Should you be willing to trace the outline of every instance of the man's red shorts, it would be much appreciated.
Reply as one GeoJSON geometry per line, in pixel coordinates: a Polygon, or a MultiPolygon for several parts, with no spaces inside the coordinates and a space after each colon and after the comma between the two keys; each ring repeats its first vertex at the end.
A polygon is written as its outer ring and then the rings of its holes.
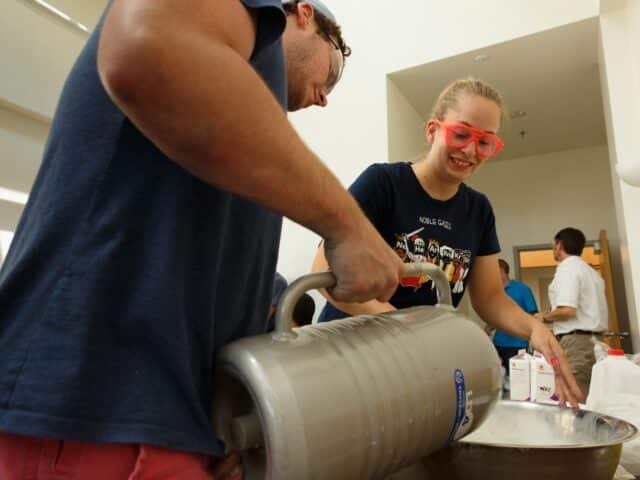
{"type": "Polygon", "coordinates": [[[30,437],[0,432],[0,480],[213,480],[211,469],[214,461],[212,457],[202,454],[183,452],[145,445],[119,444],[101,444],[30,437]]]}

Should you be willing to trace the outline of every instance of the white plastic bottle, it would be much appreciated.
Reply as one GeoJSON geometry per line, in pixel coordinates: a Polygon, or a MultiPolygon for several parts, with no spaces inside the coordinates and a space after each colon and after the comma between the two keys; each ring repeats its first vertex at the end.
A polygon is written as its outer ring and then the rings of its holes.
{"type": "MultiPolygon", "coordinates": [[[[589,394],[587,401],[587,409],[619,418],[640,427],[640,367],[626,358],[623,351],[610,349],[606,358],[596,363],[592,370],[592,376],[589,394]]],[[[626,443],[623,447],[620,463],[628,472],[636,476],[640,476],[640,437],[626,443]]]]}
{"type": "Polygon", "coordinates": [[[614,395],[632,395],[640,397],[640,366],[634,364],[625,357],[623,350],[609,349],[607,357],[594,365],[592,372],[591,382],[587,402],[587,408],[597,410],[598,406],[607,404],[607,397],[614,395]]]}

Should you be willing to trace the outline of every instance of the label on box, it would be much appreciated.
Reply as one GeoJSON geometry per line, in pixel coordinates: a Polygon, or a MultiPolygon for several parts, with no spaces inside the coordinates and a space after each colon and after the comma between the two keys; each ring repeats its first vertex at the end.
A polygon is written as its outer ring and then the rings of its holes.
{"type": "Polygon", "coordinates": [[[537,402],[546,403],[544,402],[552,403],[556,400],[555,393],[555,373],[553,368],[541,355],[535,355],[531,360],[531,400],[537,402]]]}
{"type": "Polygon", "coordinates": [[[509,361],[510,400],[529,400],[531,396],[531,390],[530,379],[531,375],[530,366],[530,356],[525,353],[521,353],[517,356],[512,357],[509,361]]]}

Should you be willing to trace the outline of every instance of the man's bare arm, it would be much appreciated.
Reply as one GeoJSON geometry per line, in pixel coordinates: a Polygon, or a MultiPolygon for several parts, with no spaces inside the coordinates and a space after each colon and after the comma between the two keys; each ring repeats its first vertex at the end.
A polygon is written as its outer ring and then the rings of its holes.
{"type": "MultiPolygon", "coordinates": [[[[335,300],[324,288],[319,291],[327,300],[330,303],[338,309],[353,316],[365,314],[376,314],[396,310],[396,309],[390,302],[382,302],[374,299],[366,302],[357,303],[353,302],[340,302],[335,300]]],[[[312,272],[323,272],[328,270],[329,268],[324,252],[324,241],[319,246],[313,261],[311,269],[312,272]]]]}
{"type": "Polygon", "coordinates": [[[572,307],[564,306],[559,306],[551,311],[544,312],[536,314],[536,318],[543,321],[554,322],[565,321],[575,319],[577,312],[576,308],[572,307]]]}
{"type": "Polygon", "coordinates": [[[248,62],[255,43],[255,19],[239,0],[229,0],[214,3],[194,0],[114,0],[105,21],[98,52],[98,66],[102,81],[113,100],[142,132],[169,157],[196,176],[213,185],[251,199],[285,215],[315,231],[328,241],[328,258],[340,283],[333,293],[338,299],[366,300],[373,297],[388,299],[397,285],[402,265],[361,212],[356,203],[333,175],[305,145],[294,131],[277,101],[248,62]]]}

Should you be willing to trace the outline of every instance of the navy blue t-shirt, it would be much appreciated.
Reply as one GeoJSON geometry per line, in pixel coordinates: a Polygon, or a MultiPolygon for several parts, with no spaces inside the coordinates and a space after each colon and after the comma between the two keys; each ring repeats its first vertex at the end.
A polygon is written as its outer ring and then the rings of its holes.
{"type": "MultiPolygon", "coordinates": [[[[469,273],[476,257],[498,253],[500,249],[495,228],[495,219],[491,205],[485,195],[474,190],[462,183],[453,198],[443,201],[431,198],[419,182],[409,162],[388,164],[374,164],[367,168],[350,187],[350,191],[372,223],[405,263],[428,262],[436,264],[446,273],[451,286],[453,303],[457,306],[465,291],[469,273]]],[[[398,309],[419,305],[433,305],[438,302],[433,282],[427,276],[409,279],[410,286],[399,286],[389,302],[398,309]]],[[[350,316],[327,303],[320,314],[319,322],[350,316]]]]}
{"type": "MultiPolygon", "coordinates": [[[[0,276],[0,430],[28,435],[101,442],[144,443],[182,450],[221,454],[223,449],[212,433],[210,415],[214,358],[221,346],[237,338],[265,332],[281,229],[281,216],[254,203],[204,183],[173,162],[149,141],[110,99],[98,77],[96,56],[101,27],[100,23],[82,51],[64,86],[39,172],[0,276]]],[[[286,21],[280,0],[242,0],[247,7],[258,10],[257,39],[251,62],[286,111],[287,85],[281,37],[286,21]]]]}

